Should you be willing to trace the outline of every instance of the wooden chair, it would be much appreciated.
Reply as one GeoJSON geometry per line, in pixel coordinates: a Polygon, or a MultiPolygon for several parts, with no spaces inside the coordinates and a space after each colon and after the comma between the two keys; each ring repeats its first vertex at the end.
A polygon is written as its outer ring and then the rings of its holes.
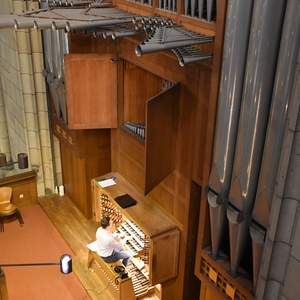
{"type": "Polygon", "coordinates": [[[4,218],[16,214],[17,217],[21,226],[24,224],[21,214],[19,210],[15,204],[11,203],[12,192],[12,188],[10,187],[0,187],[0,229],[1,233],[4,233],[4,218]]]}

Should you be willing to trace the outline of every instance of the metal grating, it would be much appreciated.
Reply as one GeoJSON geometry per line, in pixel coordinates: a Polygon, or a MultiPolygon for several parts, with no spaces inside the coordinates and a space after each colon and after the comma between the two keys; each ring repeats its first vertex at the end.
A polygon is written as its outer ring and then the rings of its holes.
{"type": "Polygon", "coordinates": [[[219,0],[197,0],[199,1],[193,0],[185,0],[184,3],[184,10],[185,8],[184,15],[186,16],[190,16],[190,17],[205,21],[214,23],[216,21],[217,9],[217,1],[219,0]]]}
{"type": "Polygon", "coordinates": [[[247,297],[240,291],[235,287],[233,283],[230,282],[221,274],[214,268],[202,257],[201,264],[200,273],[210,281],[222,294],[229,299],[236,300],[247,300],[247,297]]]}
{"type": "Polygon", "coordinates": [[[157,8],[169,11],[175,13],[177,12],[177,0],[159,0],[159,7],[157,8]]]}

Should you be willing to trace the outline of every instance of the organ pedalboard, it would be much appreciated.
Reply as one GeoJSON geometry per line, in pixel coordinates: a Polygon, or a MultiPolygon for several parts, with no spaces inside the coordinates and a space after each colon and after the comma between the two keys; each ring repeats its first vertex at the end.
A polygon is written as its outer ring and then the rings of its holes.
{"type": "MultiPolygon", "coordinates": [[[[145,196],[140,193],[118,173],[110,173],[106,175],[92,180],[93,214],[94,220],[99,221],[105,216],[109,216],[115,224],[117,229],[116,236],[121,237],[130,236],[133,238],[126,242],[125,248],[131,255],[131,261],[126,270],[128,277],[124,275],[124,286],[128,284],[128,280],[131,282],[134,294],[132,300],[154,292],[154,286],[165,282],[177,276],[179,245],[180,232],[174,223],[157,207],[150,202],[145,196]],[[128,207],[122,206],[116,200],[124,195],[133,201],[128,207]],[[109,178],[111,185],[107,185],[106,178],[109,178]]],[[[119,277],[118,283],[115,287],[119,299],[123,299],[122,291],[128,295],[128,289],[122,289],[122,281],[119,277]]],[[[102,267],[100,271],[105,272],[105,266],[110,270],[113,265],[104,263],[100,261],[102,267]]]]}

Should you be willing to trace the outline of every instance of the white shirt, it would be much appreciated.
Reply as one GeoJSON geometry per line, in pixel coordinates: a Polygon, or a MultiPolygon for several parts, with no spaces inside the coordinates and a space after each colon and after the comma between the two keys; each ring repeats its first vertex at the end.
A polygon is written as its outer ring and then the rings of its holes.
{"type": "Polygon", "coordinates": [[[99,256],[106,257],[112,255],[114,248],[116,251],[120,251],[123,247],[126,242],[126,239],[119,241],[116,240],[112,233],[111,233],[107,230],[102,228],[102,227],[97,228],[96,237],[98,247],[97,254],[98,252],[99,256]]]}

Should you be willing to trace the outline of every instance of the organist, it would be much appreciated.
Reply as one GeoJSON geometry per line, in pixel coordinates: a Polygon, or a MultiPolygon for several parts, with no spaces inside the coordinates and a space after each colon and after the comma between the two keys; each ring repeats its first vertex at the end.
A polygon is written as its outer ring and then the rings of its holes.
{"type": "Polygon", "coordinates": [[[116,236],[116,227],[113,221],[108,216],[102,217],[100,224],[102,226],[97,229],[96,234],[97,245],[98,247],[97,252],[102,259],[106,262],[115,262],[122,259],[122,263],[126,268],[130,261],[130,253],[124,250],[124,246],[126,242],[132,238],[131,236],[127,236],[121,239],[121,238],[116,236]]]}

